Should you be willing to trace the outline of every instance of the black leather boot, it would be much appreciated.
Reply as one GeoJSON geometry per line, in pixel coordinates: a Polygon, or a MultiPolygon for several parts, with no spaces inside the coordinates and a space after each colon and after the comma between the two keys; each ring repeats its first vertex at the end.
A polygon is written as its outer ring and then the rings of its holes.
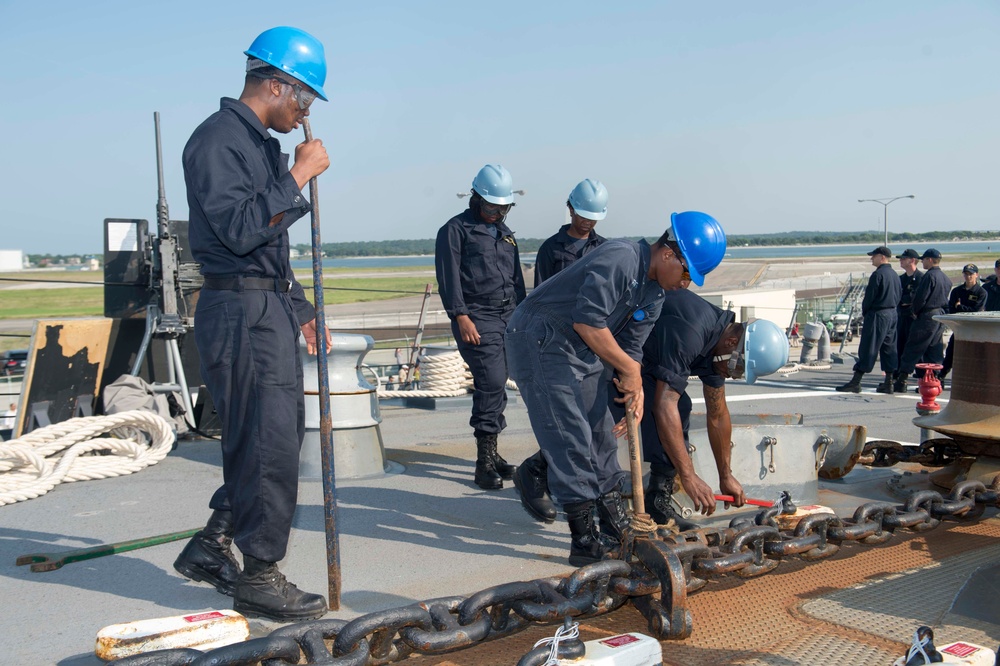
{"type": "Polygon", "coordinates": [[[898,372],[897,371],[894,378],[893,389],[895,393],[905,393],[907,388],[907,376],[898,372]]]}
{"type": "Polygon", "coordinates": [[[503,488],[502,478],[496,469],[494,459],[497,454],[496,449],[497,441],[496,434],[490,433],[481,433],[477,431],[476,441],[477,449],[477,458],[474,481],[476,485],[485,490],[498,490],[503,488]]]}
{"type": "Polygon", "coordinates": [[[597,505],[599,520],[599,528],[600,532],[620,543],[625,540],[626,532],[630,525],[630,515],[624,498],[621,492],[621,480],[617,487],[601,496],[598,500],[597,505]]]}
{"type": "Polygon", "coordinates": [[[846,392],[861,393],[861,381],[865,373],[861,372],[855,371],[852,379],[846,384],[836,387],[835,390],[839,392],[846,392]]]}
{"type": "Polygon", "coordinates": [[[671,503],[674,487],[675,471],[653,464],[651,468],[648,487],[645,491],[645,508],[651,519],[659,525],[676,525],[678,530],[683,531],[698,529],[699,525],[682,517],[676,512],[671,503]]]}
{"type": "Polygon", "coordinates": [[[595,513],[596,509],[594,500],[564,505],[571,534],[571,550],[568,560],[570,565],[580,567],[602,560],[613,548],[614,544],[608,542],[607,537],[601,534],[597,528],[595,513]]]}
{"type": "Polygon", "coordinates": [[[891,395],[894,393],[893,378],[893,374],[887,373],[884,379],[883,383],[879,384],[876,388],[876,392],[884,394],[891,395]]]}
{"type": "Polygon", "coordinates": [[[173,566],[180,574],[192,580],[211,584],[221,593],[232,596],[241,573],[239,565],[231,551],[233,528],[232,512],[215,510],[204,528],[193,536],[176,559],[173,566]]]}
{"type": "Polygon", "coordinates": [[[321,617],[327,613],[326,599],[321,595],[304,592],[289,582],[278,569],[276,563],[268,562],[245,556],[245,569],[235,589],[233,609],[246,616],[263,618],[279,622],[306,620],[321,617]]]}
{"type": "Polygon", "coordinates": [[[493,442],[492,447],[492,457],[494,469],[499,476],[504,480],[512,480],[516,467],[505,460],[498,452],[498,433],[490,433],[476,430],[474,434],[477,440],[484,437],[492,438],[493,442]]]}
{"type": "Polygon", "coordinates": [[[528,514],[536,520],[547,523],[553,523],[557,515],[556,509],[547,492],[547,464],[540,451],[525,460],[517,467],[513,477],[514,484],[519,493],[522,506],[528,514]]]}

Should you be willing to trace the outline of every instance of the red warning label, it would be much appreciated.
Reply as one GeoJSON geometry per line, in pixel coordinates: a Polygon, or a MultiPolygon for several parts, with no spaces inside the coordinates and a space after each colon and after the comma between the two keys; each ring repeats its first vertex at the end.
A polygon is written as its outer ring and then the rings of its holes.
{"type": "Polygon", "coordinates": [[[203,613],[187,616],[183,616],[183,619],[188,622],[197,622],[212,619],[223,618],[227,616],[217,611],[203,613]]]}
{"type": "Polygon", "coordinates": [[[981,648],[976,646],[959,642],[942,649],[941,652],[951,654],[960,657],[966,657],[979,651],[981,648]]]}
{"type": "Polygon", "coordinates": [[[599,641],[602,644],[615,648],[630,644],[641,640],[637,637],[630,634],[623,634],[599,641]]]}

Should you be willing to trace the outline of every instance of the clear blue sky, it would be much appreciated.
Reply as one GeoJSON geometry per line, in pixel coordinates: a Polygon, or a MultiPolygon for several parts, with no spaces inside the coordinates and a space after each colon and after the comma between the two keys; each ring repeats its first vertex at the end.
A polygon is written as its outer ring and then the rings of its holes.
{"type": "MultiPolygon", "coordinates": [[[[507,221],[521,237],[547,237],[563,222],[566,195],[584,177],[601,179],[610,190],[609,215],[597,228],[603,235],[658,235],[674,210],[703,210],[716,216],[729,233],[881,229],[883,208],[857,199],[916,194],[889,207],[889,230],[1000,229],[1000,198],[995,193],[1000,152],[1000,4],[994,0],[937,2],[917,0],[814,2],[439,2],[306,0],[296,3],[173,1],[0,2],[0,42],[5,50],[0,118],[4,131],[0,181],[4,212],[0,247],[35,252],[102,252],[104,217],[155,217],[156,187],[152,115],[161,112],[167,193],[172,218],[186,219],[187,205],[179,156],[190,133],[226,97],[240,94],[245,50],[259,32],[276,25],[295,25],[315,34],[327,46],[329,103],[313,105],[312,131],[327,144],[334,164],[319,180],[324,242],[433,237],[443,222],[465,207],[457,198],[485,162],[500,162],[512,172],[516,187],[527,191],[507,221]]],[[[308,217],[293,227],[292,242],[309,242],[308,217]]],[[[298,133],[281,138],[288,153],[302,138],[298,133]]]]}

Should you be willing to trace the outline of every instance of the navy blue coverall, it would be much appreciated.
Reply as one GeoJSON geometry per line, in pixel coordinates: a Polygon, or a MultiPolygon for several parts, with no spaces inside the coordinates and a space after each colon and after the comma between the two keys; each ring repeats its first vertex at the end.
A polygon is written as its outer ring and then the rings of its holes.
{"type": "Polygon", "coordinates": [[[222,98],[220,110],[204,121],[194,132],[182,152],[190,216],[189,236],[192,252],[206,279],[195,314],[195,338],[200,356],[201,372],[222,422],[223,484],[209,501],[212,509],[233,511],[235,543],[243,554],[270,563],[284,558],[297,499],[299,452],[304,433],[304,405],[302,371],[298,341],[300,326],[314,319],[316,313],[293,276],[289,263],[288,227],[310,209],[288,168],[288,157],[251,109],[239,100],[222,98]],[[232,285],[228,288],[210,288],[210,282],[232,285]],[[273,226],[269,222],[283,214],[273,226]]]}
{"type": "Polygon", "coordinates": [[[874,367],[877,356],[880,360],[880,368],[891,376],[898,368],[897,329],[897,309],[901,295],[901,282],[896,273],[888,263],[882,263],[872,274],[868,281],[862,303],[863,326],[859,347],[858,359],[853,368],[854,373],[870,373],[874,367]]]}
{"type": "Polygon", "coordinates": [[[651,249],[648,243],[617,239],[608,241],[533,290],[513,314],[507,332],[507,356],[512,378],[516,381],[527,408],[532,428],[548,466],[548,487],[555,500],[564,505],[593,500],[616,488],[623,473],[617,461],[617,445],[612,430],[615,425],[608,406],[608,388],[612,371],[573,329],[574,322],[610,331],[624,352],[637,361],[641,360],[642,346],[660,312],[664,290],[648,277],[651,249]]]}
{"type": "Polygon", "coordinates": [[[949,293],[952,287],[950,279],[941,271],[939,266],[933,266],[924,275],[918,284],[911,308],[910,316],[912,321],[909,332],[909,338],[899,365],[898,377],[905,377],[913,372],[916,364],[926,353],[926,361],[932,363],[941,363],[943,359],[943,348],[942,341],[943,325],[933,319],[934,315],[943,314],[948,303],[949,293]]]}
{"type": "Polygon", "coordinates": [[[910,277],[904,272],[899,275],[901,290],[900,302],[897,308],[897,355],[900,360],[907,342],[912,321],[910,310],[916,291],[917,284],[924,273],[918,269],[910,277]]]}
{"type": "MultiPolygon", "coordinates": [[[[949,314],[979,312],[985,310],[988,295],[985,289],[978,282],[969,290],[964,283],[959,285],[952,290],[949,299],[948,310],[949,314]]],[[[955,336],[951,335],[947,346],[943,362],[942,375],[947,374],[952,369],[954,361],[954,346],[955,336]]]]}
{"type": "Polygon", "coordinates": [[[996,275],[992,275],[982,282],[982,286],[986,292],[987,296],[985,311],[1000,311],[1000,282],[996,275]]]}
{"type": "Polygon", "coordinates": [[[469,209],[447,221],[438,232],[435,249],[435,266],[440,296],[451,323],[460,354],[470,368],[474,383],[473,403],[470,424],[478,433],[500,433],[506,426],[504,411],[507,403],[506,384],[508,377],[504,340],[507,324],[514,309],[525,297],[525,288],[517,244],[512,231],[501,221],[494,225],[482,222],[473,210],[469,209]],[[480,345],[463,342],[455,317],[467,314],[476,327],[480,337],[480,345]]]}
{"type": "Polygon", "coordinates": [[[564,224],[557,233],[545,240],[537,252],[534,270],[534,287],[539,286],[544,280],[548,279],[604,243],[606,239],[591,229],[588,239],[577,239],[568,234],[569,224],[564,224]]]}
{"type": "Polygon", "coordinates": [[[688,438],[692,400],[686,391],[689,376],[696,375],[707,386],[720,389],[726,380],[716,372],[713,363],[713,351],[726,329],[735,319],[735,313],[722,310],[686,288],[666,292],[660,316],[644,346],[642,371],[644,398],[644,415],[640,424],[643,459],[653,465],[663,465],[665,473],[675,469],[661,442],[655,420],[655,401],[657,381],[661,381],[680,395],[678,406],[685,442],[688,438]]]}

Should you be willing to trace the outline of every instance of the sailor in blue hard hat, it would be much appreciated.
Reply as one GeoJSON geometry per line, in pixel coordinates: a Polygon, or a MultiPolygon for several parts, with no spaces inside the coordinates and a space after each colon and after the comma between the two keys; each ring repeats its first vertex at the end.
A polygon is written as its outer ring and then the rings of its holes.
{"type": "Polygon", "coordinates": [[[608,193],[607,188],[598,180],[588,178],[577,184],[571,192],[566,203],[571,222],[562,226],[557,233],[544,241],[537,252],[534,270],[534,286],[538,286],[546,279],[554,275],[597,247],[606,239],[595,232],[596,224],[607,216],[608,193]]]}
{"type": "Polygon", "coordinates": [[[223,483],[208,503],[213,512],[205,528],[189,541],[173,565],[185,577],[211,584],[219,591],[234,597],[233,608],[244,615],[278,621],[297,621],[323,616],[328,608],[322,595],[303,592],[287,581],[276,564],[286,557],[292,518],[297,502],[299,453],[304,433],[304,394],[298,335],[302,334],[310,354],[316,349],[315,312],[290,268],[288,228],[308,213],[310,206],[302,191],[310,180],[325,171],[330,163],[326,149],[318,138],[297,145],[292,168],[270,130],[286,134],[299,126],[316,98],[325,99],[326,62],[321,42],[298,28],[277,27],[258,35],[248,50],[244,86],[239,99],[222,98],[221,107],[195,130],[184,149],[183,162],[190,214],[189,243],[204,279],[195,317],[194,335],[200,357],[202,374],[222,424],[223,483]],[[244,558],[242,571],[230,548],[234,541],[244,558]]]}
{"type": "Polygon", "coordinates": [[[474,177],[468,209],[445,223],[438,231],[435,248],[435,266],[440,296],[461,355],[470,368],[474,384],[472,412],[470,422],[476,442],[477,456],[474,483],[484,490],[500,490],[504,479],[511,479],[514,469],[498,452],[498,437],[507,425],[504,413],[507,402],[506,385],[508,374],[504,348],[504,339],[507,323],[516,306],[526,296],[517,240],[505,221],[514,204],[513,180],[509,171],[500,164],[486,164],[474,177]]]}
{"type": "Polygon", "coordinates": [[[687,277],[700,287],[705,274],[716,267],[725,253],[725,234],[716,220],[702,213],[674,214],[671,227],[653,245],[621,239],[610,240],[538,286],[515,311],[507,330],[506,352],[512,380],[516,381],[547,467],[545,478],[515,476],[524,507],[538,520],[552,521],[555,512],[538,511],[535,500],[544,498],[546,484],[565,511],[571,532],[570,565],[581,566],[598,560],[618,546],[614,535],[625,510],[619,493],[622,473],[617,461],[616,426],[608,404],[608,384],[615,372],[614,384],[622,401],[641,419],[644,407],[641,373],[642,346],[659,315],[665,289],[676,289],[687,277]]]}

